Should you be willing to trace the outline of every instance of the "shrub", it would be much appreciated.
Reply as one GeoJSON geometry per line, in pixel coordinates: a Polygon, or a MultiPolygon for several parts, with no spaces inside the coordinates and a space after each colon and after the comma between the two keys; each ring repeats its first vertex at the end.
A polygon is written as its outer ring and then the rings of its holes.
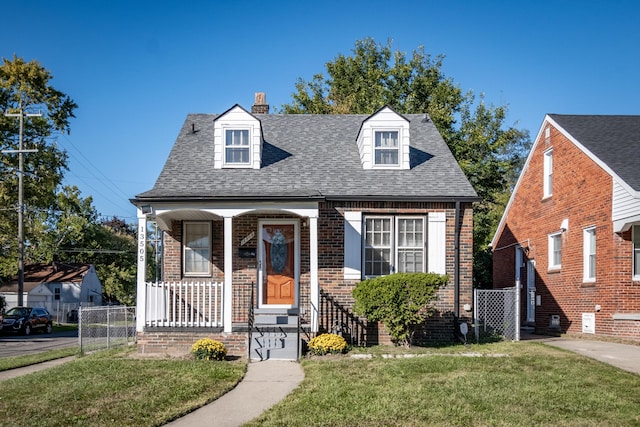
{"type": "Polygon", "coordinates": [[[308,344],[309,351],[314,355],[337,354],[344,353],[347,348],[347,342],[341,335],[325,333],[317,336],[310,340],[308,344]]]}
{"type": "Polygon", "coordinates": [[[353,291],[353,296],[355,300],[354,310],[356,314],[365,316],[370,321],[380,321],[386,326],[393,341],[397,345],[411,346],[417,327],[425,322],[427,318],[433,314],[433,304],[437,299],[437,292],[439,288],[446,285],[449,279],[447,275],[442,275],[431,273],[398,273],[365,280],[357,284],[353,291]]]}
{"type": "Polygon", "coordinates": [[[192,347],[191,351],[195,358],[201,360],[222,360],[226,357],[227,351],[226,347],[220,342],[216,340],[209,338],[204,338],[195,342],[192,347]]]}

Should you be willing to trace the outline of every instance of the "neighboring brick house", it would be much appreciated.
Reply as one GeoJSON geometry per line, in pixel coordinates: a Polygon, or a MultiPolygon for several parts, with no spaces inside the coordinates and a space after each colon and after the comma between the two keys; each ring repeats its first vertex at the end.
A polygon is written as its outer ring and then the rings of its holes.
{"type": "Polygon", "coordinates": [[[221,115],[189,113],[154,187],[131,200],[138,207],[139,237],[137,324],[139,353],[185,354],[196,339],[207,336],[223,341],[232,355],[245,356],[251,345],[251,358],[297,358],[298,331],[306,338],[335,327],[352,339],[366,335],[368,344],[384,338],[372,324],[356,332],[352,312],[352,289],[360,280],[397,271],[424,271],[450,274],[450,283],[439,293],[438,314],[424,340],[452,340],[457,319],[468,320],[462,306],[472,303],[472,203],[479,199],[427,114],[400,115],[386,106],[372,115],[271,115],[263,93],[258,93],[250,113],[237,104],[221,115]],[[145,270],[146,246],[145,232],[148,220],[155,220],[164,233],[162,283],[147,283],[145,270]]]}
{"type": "Polygon", "coordinates": [[[503,216],[492,243],[494,288],[521,286],[522,324],[541,332],[551,331],[602,335],[640,340],[640,174],[635,157],[640,145],[640,116],[572,115],[549,114],[545,118],[503,216]]]}

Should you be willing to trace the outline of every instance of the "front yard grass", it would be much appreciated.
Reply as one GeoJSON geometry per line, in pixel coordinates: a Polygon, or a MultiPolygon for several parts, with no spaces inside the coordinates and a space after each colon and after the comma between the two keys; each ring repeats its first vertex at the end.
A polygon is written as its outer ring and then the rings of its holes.
{"type": "Polygon", "coordinates": [[[423,353],[419,357],[405,358],[400,349],[378,348],[372,350],[373,359],[358,359],[343,357],[314,358],[302,361],[306,378],[297,391],[248,425],[257,426],[487,426],[640,426],[640,377],[584,357],[537,343],[519,342],[432,349],[412,349],[412,353],[423,353]]]}
{"type": "MultiPolygon", "coordinates": [[[[640,376],[623,371],[585,357],[538,343],[521,342],[447,347],[434,349],[412,348],[415,357],[405,357],[406,349],[379,347],[351,352],[371,354],[371,359],[356,359],[349,355],[314,357],[301,361],[306,377],[295,391],[248,425],[253,426],[501,426],[527,425],[562,426],[640,426],[640,376]]],[[[246,369],[244,361],[211,362],[186,359],[142,359],[134,357],[133,349],[102,352],[80,357],[66,364],[26,376],[0,382],[0,425],[24,425],[159,426],[224,394],[240,380],[246,369]]]]}
{"type": "Polygon", "coordinates": [[[32,425],[45,426],[77,425],[104,426],[159,426],[221,396],[236,385],[246,370],[245,362],[216,362],[187,359],[142,359],[135,357],[135,348],[124,350],[105,351],[78,358],[62,365],[39,372],[0,382],[0,426],[32,425]]]}

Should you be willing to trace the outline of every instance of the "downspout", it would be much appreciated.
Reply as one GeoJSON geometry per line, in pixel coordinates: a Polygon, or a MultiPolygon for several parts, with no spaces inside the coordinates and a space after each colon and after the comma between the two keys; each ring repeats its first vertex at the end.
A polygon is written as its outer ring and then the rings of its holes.
{"type": "Polygon", "coordinates": [[[456,200],[455,205],[454,241],[454,313],[453,332],[453,336],[456,341],[461,338],[459,331],[459,295],[460,281],[459,276],[460,272],[460,268],[459,264],[460,260],[460,216],[460,202],[456,200]]]}
{"type": "Polygon", "coordinates": [[[459,316],[460,282],[459,274],[460,270],[460,202],[456,200],[455,207],[454,247],[454,315],[457,321],[459,316]]]}

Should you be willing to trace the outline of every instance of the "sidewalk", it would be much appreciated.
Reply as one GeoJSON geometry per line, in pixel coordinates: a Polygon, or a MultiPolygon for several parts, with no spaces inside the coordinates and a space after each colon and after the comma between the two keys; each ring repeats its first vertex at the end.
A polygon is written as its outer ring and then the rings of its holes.
{"type": "Polygon", "coordinates": [[[224,427],[232,427],[239,426],[258,416],[264,411],[280,401],[298,386],[305,376],[299,363],[291,361],[273,360],[266,361],[249,363],[245,377],[234,389],[211,403],[185,416],[165,425],[175,427],[207,426],[224,427]]]}
{"type": "Polygon", "coordinates": [[[0,381],[9,379],[35,372],[52,367],[74,360],[77,356],[71,356],[62,358],[36,364],[20,368],[12,369],[0,372],[0,381]]]}

